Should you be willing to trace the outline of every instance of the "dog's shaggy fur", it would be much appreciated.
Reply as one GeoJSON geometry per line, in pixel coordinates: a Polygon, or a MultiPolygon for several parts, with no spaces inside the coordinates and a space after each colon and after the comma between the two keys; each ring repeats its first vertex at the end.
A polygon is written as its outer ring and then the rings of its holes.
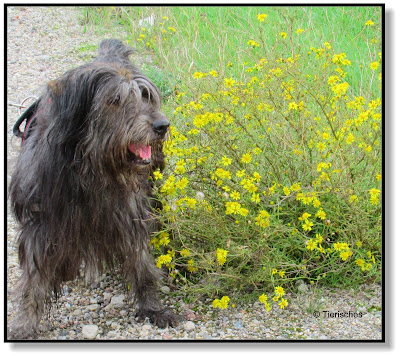
{"type": "Polygon", "coordinates": [[[59,293],[63,282],[76,279],[83,264],[86,277],[93,278],[103,271],[104,264],[113,269],[119,266],[137,301],[137,314],[141,320],[147,317],[161,328],[177,325],[178,316],[162,306],[157,296],[156,280],[161,276],[149,252],[149,236],[158,223],[152,213],[156,201],[151,198],[152,184],[150,177],[155,169],[165,167],[161,145],[170,123],[160,111],[161,99],[159,89],[128,60],[133,51],[117,40],[104,40],[99,45],[98,58],[92,62],[69,71],[60,78],[49,83],[38,103],[35,125],[23,145],[10,188],[10,197],[15,216],[21,227],[18,243],[22,275],[16,286],[19,308],[18,314],[9,327],[9,338],[27,338],[35,335],[46,306],[51,302],[51,297],[59,293]]]}

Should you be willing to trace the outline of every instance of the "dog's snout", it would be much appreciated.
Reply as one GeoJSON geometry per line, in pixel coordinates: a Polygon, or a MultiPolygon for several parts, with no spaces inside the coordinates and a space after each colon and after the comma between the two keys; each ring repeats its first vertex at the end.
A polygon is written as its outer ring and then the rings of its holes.
{"type": "Polygon", "coordinates": [[[153,123],[152,127],[154,132],[161,136],[163,135],[167,132],[169,125],[170,127],[170,122],[166,119],[158,119],[153,123]]]}

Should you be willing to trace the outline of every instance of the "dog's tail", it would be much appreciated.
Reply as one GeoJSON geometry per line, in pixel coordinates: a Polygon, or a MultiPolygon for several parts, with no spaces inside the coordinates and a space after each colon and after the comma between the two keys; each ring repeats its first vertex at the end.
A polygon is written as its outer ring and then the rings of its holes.
{"type": "Polygon", "coordinates": [[[126,46],[119,40],[115,39],[105,39],[100,42],[98,49],[98,57],[119,57],[125,59],[129,59],[129,56],[134,53],[133,49],[126,46]]]}

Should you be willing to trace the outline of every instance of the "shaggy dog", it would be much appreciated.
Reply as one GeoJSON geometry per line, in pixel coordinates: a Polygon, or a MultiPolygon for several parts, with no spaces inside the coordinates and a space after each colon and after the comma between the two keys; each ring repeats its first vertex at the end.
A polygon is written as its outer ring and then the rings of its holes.
{"type": "Polygon", "coordinates": [[[28,112],[30,116],[23,133],[16,129],[15,133],[23,138],[23,145],[10,187],[10,195],[13,212],[21,227],[18,242],[22,275],[16,286],[19,310],[8,330],[9,337],[15,339],[35,336],[46,306],[60,291],[63,282],[76,279],[83,264],[86,277],[95,279],[106,265],[112,270],[119,266],[127,283],[134,292],[137,303],[137,315],[141,321],[146,317],[161,328],[177,325],[178,316],[162,305],[157,296],[157,281],[160,275],[149,252],[149,239],[157,224],[153,211],[158,203],[152,197],[152,171],[165,168],[162,144],[170,123],[160,111],[161,99],[158,88],[129,61],[132,51],[117,40],[104,40],[99,44],[98,56],[93,62],[68,71],[60,78],[49,83],[44,93],[28,112]]]}

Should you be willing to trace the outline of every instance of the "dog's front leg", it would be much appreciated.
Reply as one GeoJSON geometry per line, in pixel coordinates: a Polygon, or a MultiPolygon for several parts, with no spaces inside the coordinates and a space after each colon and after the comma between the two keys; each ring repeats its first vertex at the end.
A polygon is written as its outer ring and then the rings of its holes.
{"type": "Polygon", "coordinates": [[[160,271],[155,266],[150,255],[147,251],[143,251],[137,259],[135,264],[133,277],[135,290],[135,296],[138,309],[136,314],[139,321],[143,321],[147,316],[151,322],[161,328],[167,327],[168,325],[174,327],[179,323],[179,316],[175,314],[172,310],[162,305],[158,297],[157,279],[159,279],[160,271]]]}

